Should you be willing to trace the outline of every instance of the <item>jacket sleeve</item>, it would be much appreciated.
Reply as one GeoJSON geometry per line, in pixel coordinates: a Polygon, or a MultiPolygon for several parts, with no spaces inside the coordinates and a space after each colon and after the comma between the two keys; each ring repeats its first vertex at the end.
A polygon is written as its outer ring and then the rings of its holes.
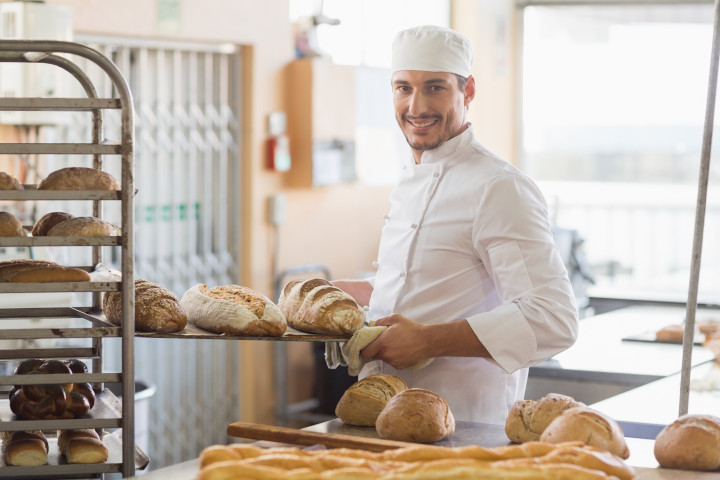
{"type": "Polygon", "coordinates": [[[467,319],[479,339],[491,354],[492,358],[501,368],[509,373],[539,363],[568,348],[576,341],[578,330],[578,315],[575,297],[564,263],[554,241],[548,218],[546,202],[537,186],[529,179],[519,174],[508,174],[499,177],[491,183],[483,194],[473,225],[473,241],[477,254],[483,263],[494,283],[502,303],[491,311],[474,315],[467,319]]]}

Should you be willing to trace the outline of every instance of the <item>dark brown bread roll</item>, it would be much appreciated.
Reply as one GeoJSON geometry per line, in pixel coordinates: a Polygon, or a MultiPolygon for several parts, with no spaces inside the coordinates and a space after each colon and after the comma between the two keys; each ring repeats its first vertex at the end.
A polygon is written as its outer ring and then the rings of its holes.
{"type": "Polygon", "coordinates": [[[446,401],[434,392],[418,388],[410,388],[399,393],[391,398],[379,415],[376,422],[376,430],[381,438],[402,441],[422,443],[431,443],[436,442],[452,434],[455,430],[455,422],[454,417],[446,401]]]}
{"type": "Polygon", "coordinates": [[[720,469],[720,417],[712,415],[694,414],[685,414],[665,427],[656,437],[654,447],[654,454],[659,464],[663,467],[676,469],[706,471],[720,469]]]}
{"type": "MultiPolygon", "coordinates": [[[[135,282],[135,327],[136,331],[167,333],[177,332],[184,329],[187,324],[187,317],[174,293],[158,284],[137,278],[135,282]]],[[[122,325],[122,297],[121,292],[109,292],[104,295],[103,302],[103,312],[110,322],[116,325],[122,325]]]]}
{"type": "Polygon", "coordinates": [[[357,304],[353,297],[323,279],[309,279],[289,282],[284,288],[278,301],[278,305],[291,327],[310,333],[349,336],[362,327],[365,320],[365,313],[357,304]]]}
{"type": "Polygon", "coordinates": [[[35,431],[25,431],[3,432],[3,456],[6,465],[17,466],[35,466],[47,464],[49,447],[47,439],[41,430],[35,431]]]}
{"type": "Polygon", "coordinates": [[[83,167],[69,167],[53,171],[37,185],[37,189],[42,190],[118,190],[120,186],[117,180],[110,174],[98,169],[83,167]]]}
{"type": "Polygon", "coordinates": [[[74,216],[68,213],[62,212],[50,212],[41,217],[34,225],[32,231],[32,236],[46,236],[48,231],[57,224],[69,219],[74,218],[74,216]]]}
{"type": "Polygon", "coordinates": [[[24,228],[21,221],[9,212],[0,211],[0,237],[8,237],[27,236],[27,232],[24,228]]]}

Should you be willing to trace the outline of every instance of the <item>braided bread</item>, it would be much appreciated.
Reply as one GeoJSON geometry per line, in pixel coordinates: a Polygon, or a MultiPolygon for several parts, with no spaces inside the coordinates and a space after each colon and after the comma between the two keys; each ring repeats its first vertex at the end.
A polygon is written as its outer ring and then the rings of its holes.
{"type": "Polygon", "coordinates": [[[47,464],[49,447],[47,439],[41,431],[16,431],[12,432],[3,432],[3,456],[6,465],[19,466],[35,466],[47,464]]]}
{"type": "Polygon", "coordinates": [[[345,335],[349,336],[364,325],[365,313],[357,304],[353,297],[323,279],[313,279],[292,281],[285,285],[278,301],[278,306],[286,318],[289,325],[299,330],[318,334],[345,335]]]}
{"type": "MultiPolygon", "coordinates": [[[[9,393],[10,409],[19,417],[25,419],[69,419],[85,416],[95,405],[95,394],[90,383],[69,383],[67,384],[52,384],[18,385],[13,386],[9,393]]],[[[28,359],[20,363],[14,373],[18,375],[61,374],[86,373],[88,369],[83,362],[75,359],[65,361],[53,360],[28,359]]]]}
{"type": "Polygon", "coordinates": [[[318,479],[330,480],[351,478],[381,480],[462,479],[585,480],[630,480],[635,477],[635,471],[614,454],[576,442],[552,445],[538,442],[528,442],[522,445],[488,448],[476,446],[462,447],[415,446],[378,452],[348,449],[308,450],[282,447],[265,449],[250,444],[213,445],[202,451],[199,458],[200,472],[196,480],[264,479],[289,479],[293,480],[318,479]]]}

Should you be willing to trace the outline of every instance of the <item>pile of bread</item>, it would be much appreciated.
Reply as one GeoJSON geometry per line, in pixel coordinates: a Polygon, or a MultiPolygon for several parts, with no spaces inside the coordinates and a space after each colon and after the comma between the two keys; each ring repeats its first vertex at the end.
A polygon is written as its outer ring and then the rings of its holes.
{"type": "MultiPolygon", "coordinates": [[[[33,225],[31,230],[32,236],[116,236],[120,234],[120,228],[98,218],[88,216],[76,217],[66,212],[50,212],[43,216],[33,225]]],[[[117,190],[121,187],[119,183],[111,174],[98,169],[83,167],[69,167],[53,171],[36,186],[36,190],[117,190]]],[[[28,232],[17,217],[8,212],[0,212],[0,236],[27,236],[28,232]]],[[[0,190],[24,190],[25,188],[15,177],[4,172],[0,172],[0,190]]]]}
{"type": "MultiPolygon", "coordinates": [[[[7,466],[36,466],[48,464],[49,444],[44,432],[36,430],[34,431],[25,431],[3,432],[2,439],[3,460],[7,466]]],[[[105,463],[108,459],[108,450],[99,434],[93,429],[71,429],[57,431],[57,443],[58,451],[64,458],[66,463],[86,464],[105,463]]]]}

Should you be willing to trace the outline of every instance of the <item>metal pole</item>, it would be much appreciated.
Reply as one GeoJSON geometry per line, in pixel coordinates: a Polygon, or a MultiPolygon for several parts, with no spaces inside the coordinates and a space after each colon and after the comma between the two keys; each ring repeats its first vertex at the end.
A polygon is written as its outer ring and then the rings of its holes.
{"type": "Polygon", "coordinates": [[[710,166],[710,158],[716,98],[718,71],[718,58],[720,50],[720,39],[718,28],[720,21],[720,4],[716,0],[710,68],[704,130],[701,155],[701,161],[698,184],[698,189],[690,280],[688,295],[683,342],[683,349],[679,411],[679,416],[685,415],[688,411],[688,406],[692,350],[694,341],[695,315],[697,307],[698,288],[702,249],[704,222],[707,198],[707,190],[710,166]]]}

